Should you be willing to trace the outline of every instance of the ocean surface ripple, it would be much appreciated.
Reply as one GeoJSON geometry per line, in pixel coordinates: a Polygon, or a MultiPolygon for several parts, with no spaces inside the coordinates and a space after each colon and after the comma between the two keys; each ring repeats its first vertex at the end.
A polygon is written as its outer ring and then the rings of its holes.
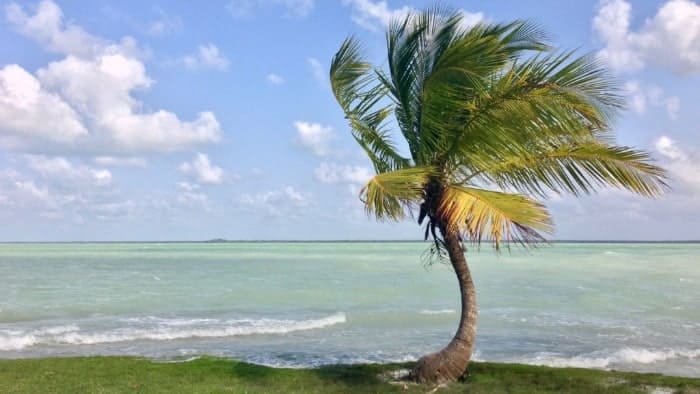
{"type": "MultiPolygon", "coordinates": [[[[187,360],[202,355],[229,357],[274,366],[302,367],[341,363],[408,361],[440,348],[449,341],[459,320],[458,286],[448,265],[436,265],[425,269],[421,262],[424,243],[111,243],[107,244],[0,244],[0,358],[48,357],[90,355],[138,355],[165,361],[187,360]]],[[[479,319],[476,359],[481,360],[652,372],[699,377],[700,369],[700,244],[644,243],[557,243],[530,251],[516,249],[497,255],[487,248],[467,253],[478,291],[479,319]]]]}

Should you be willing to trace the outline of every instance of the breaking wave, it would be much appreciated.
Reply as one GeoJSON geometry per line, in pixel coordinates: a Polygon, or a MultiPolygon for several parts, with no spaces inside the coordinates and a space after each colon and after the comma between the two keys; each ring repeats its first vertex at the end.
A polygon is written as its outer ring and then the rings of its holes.
{"type": "Polygon", "coordinates": [[[540,353],[533,357],[525,358],[517,361],[529,364],[553,366],[554,367],[566,367],[597,368],[602,369],[625,364],[650,364],[678,358],[682,358],[691,359],[700,358],[700,349],[668,349],[652,350],[641,348],[623,348],[606,355],[602,352],[596,352],[572,357],[568,357],[555,353],[540,353]]]}
{"type": "Polygon", "coordinates": [[[451,314],[457,313],[456,312],[456,310],[452,309],[440,309],[434,310],[428,309],[424,309],[419,312],[420,314],[429,315],[451,314]]]}
{"type": "Polygon", "coordinates": [[[144,340],[156,340],[160,341],[190,338],[210,338],[265,334],[284,334],[297,331],[318,329],[346,322],[346,315],[341,312],[317,319],[303,320],[259,319],[238,319],[230,320],[208,319],[165,319],[150,317],[146,318],[128,319],[132,326],[100,331],[83,331],[80,327],[73,325],[49,327],[30,330],[0,330],[0,351],[20,350],[31,346],[40,345],[65,344],[86,345],[144,340]]]}

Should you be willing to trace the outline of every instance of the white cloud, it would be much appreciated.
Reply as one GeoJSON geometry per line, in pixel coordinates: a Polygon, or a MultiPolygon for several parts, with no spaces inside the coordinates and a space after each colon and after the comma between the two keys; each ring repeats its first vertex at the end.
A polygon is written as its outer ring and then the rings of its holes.
{"type": "Polygon", "coordinates": [[[119,52],[108,51],[90,60],[84,60],[70,56],[60,61],[50,63],[47,67],[38,71],[39,77],[46,88],[61,95],[64,100],[91,122],[93,143],[109,142],[109,150],[128,152],[151,151],[169,151],[180,150],[198,144],[218,141],[220,133],[219,123],[211,112],[203,112],[193,121],[182,121],[174,113],[163,110],[147,113],[139,112],[140,103],[131,96],[133,90],[148,88],[153,82],[146,74],[144,65],[139,60],[119,52]]]}
{"type": "Polygon", "coordinates": [[[680,99],[675,96],[666,96],[663,89],[653,84],[644,84],[638,81],[628,81],[624,87],[628,97],[628,101],[631,110],[638,114],[645,114],[650,107],[661,108],[665,109],[669,118],[673,120],[677,119],[677,114],[680,109],[680,99]]]}
{"type": "Polygon", "coordinates": [[[285,8],[287,12],[286,16],[299,17],[305,17],[314,7],[314,0],[231,0],[226,6],[227,11],[235,18],[246,18],[252,16],[255,10],[258,8],[269,6],[280,6],[285,8]]]}
{"type": "Polygon", "coordinates": [[[677,96],[674,96],[667,98],[665,102],[666,111],[667,111],[669,117],[673,120],[677,119],[677,116],[680,109],[680,100],[677,96]]]}
{"type": "Polygon", "coordinates": [[[693,225],[700,220],[700,149],[683,144],[663,134],[653,144],[654,152],[659,160],[659,165],[668,171],[670,190],[658,198],[652,199],[645,198],[625,190],[608,188],[590,196],[563,196],[557,201],[549,201],[557,228],[557,239],[625,239],[632,240],[697,239],[700,235],[700,227],[693,225]]]}
{"type": "Polygon", "coordinates": [[[332,128],[329,126],[324,126],[319,123],[315,123],[300,121],[295,121],[294,125],[297,131],[297,136],[296,140],[299,145],[318,156],[325,156],[330,153],[329,144],[334,135],[332,128]]]}
{"type": "Polygon", "coordinates": [[[197,192],[182,191],[177,197],[177,201],[182,204],[190,206],[193,205],[199,205],[208,206],[209,199],[207,195],[203,193],[197,192]]]}
{"type": "Polygon", "coordinates": [[[134,216],[137,208],[136,203],[130,199],[125,201],[98,203],[93,205],[89,208],[89,212],[94,215],[95,218],[103,221],[114,220],[122,218],[129,218],[134,216]]]}
{"type": "Polygon", "coordinates": [[[189,192],[197,191],[201,188],[200,185],[187,182],[178,182],[178,187],[182,190],[189,192]]]}
{"type": "Polygon", "coordinates": [[[59,142],[71,142],[88,134],[88,130],[84,126],[80,117],[60,96],[43,88],[39,80],[18,65],[8,65],[0,69],[0,136],[24,137],[47,139],[59,142]]]}
{"type": "Polygon", "coordinates": [[[628,81],[625,85],[625,90],[627,93],[630,107],[635,113],[642,114],[646,113],[649,100],[654,104],[658,105],[659,100],[662,94],[662,90],[658,86],[652,85],[645,88],[637,81],[628,81]]]}
{"type": "Polygon", "coordinates": [[[323,183],[335,184],[340,183],[346,183],[358,185],[361,185],[367,182],[373,175],[368,167],[360,166],[341,165],[334,163],[322,162],[314,171],[314,175],[317,180],[323,183]]]}
{"type": "Polygon", "coordinates": [[[382,27],[388,26],[392,20],[405,18],[409,13],[416,11],[411,7],[406,6],[396,9],[390,9],[386,1],[358,0],[343,0],[343,4],[352,6],[353,10],[351,17],[353,21],[362,27],[372,31],[376,31],[382,27]]]}
{"type": "Polygon", "coordinates": [[[180,18],[169,16],[164,10],[159,7],[154,7],[154,11],[158,14],[158,18],[152,21],[148,24],[147,33],[153,36],[162,36],[170,34],[179,31],[182,27],[182,22],[180,18]]]}
{"type": "Polygon", "coordinates": [[[259,211],[269,216],[275,217],[286,216],[296,216],[299,209],[302,209],[310,205],[310,196],[304,193],[298,191],[291,186],[287,186],[279,190],[268,191],[255,194],[242,194],[238,201],[241,206],[259,211]]]}
{"type": "Polygon", "coordinates": [[[277,3],[283,4],[293,15],[301,17],[306,16],[314,7],[314,0],[277,0],[277,3]]]}
{"type": "Polygon", "coordinates": [[[284,78],[279,75],[274,73],[271,73],[266,76],[266,80],[270,83],[274,85],[280,85],[284,83],[285,82],[284,78]]]}
{"type": "Polygon", "coordinates": [[[289,186],[284,188],[284,196],[295,206],[304,206],[308,205],[308,199],[305,195],[300,192],[296,191],[293,187],[289,186]]]}
{"type": "Polygon", "coordinates": [[[63,23],[61,10],[52,2],[44,1],[37,8],[36,14],[28,17],[19,5],[13,3],[7,7],[7,16],[18,31],[38,41],[50,50],[66,54],[65,58],[50,63],[33,75],[17,65],[5,66],[0,72],[0,103],[9,104],[0,106],[0,144],[9,149],[28,152],[79,151],[105,155],[145,152],[165,152],[187,149],[200,144],[218,142],[221,132],[219,124],[212,112],[202,112],[193,121],[183,121],[175,114],[166,110],[144,111],[140,102],[133,97],[133,91],[149,88],[153,82],[148,76],[132,39],[126,38],[117,44],[93,37],[77,26],[63,23]]]}
{"type": "Polygon", "coordinates": [[[671,0],[664,3],[653,17],[646,19],[643,25],[635,31],[631,29],[632,6],[627,0],[605,0],[600,3],[598,12],[593,21],[593,27],[603,41],[605,46],[598,54],[610,67],[620,71],[635,71],[643,68],[648,64],[668,69],[679,74],[693,73],[700,71],[700,6],[691,0],[671,0]]]}
{"type": "Polygon", "coordinates": [[[29,180],[30,181],[19,181],[15,182],[15,186],[18,192],[21,194],[27,195],[31,198],[41,201],[48,201],[50,196],[47,187],[40,188],[33,181],[29,180]]]}
{"type": "Polygon", "coordinates": [[[104,166],[125,167],[146,167],[146,160],[142,158],[138,157],[125,157],[103,156],[98,156],[93,159],[94,163],[100,165],[104,166]]]}
{"type": "Polygon", "coordinates": [[[680,183],[681,191],[686,187],[700,194],[700,151],[695,151],[687,149],[685,150],[679,147],[676,141],[665,135],[658,138],[655,142],[655,149],[662,155],[665,161],[662,165],[669,170],[672,179],[680,183]]]}
{"type": "Polygon", "coordinates": [[[211,163],[208,156],[199,152],[191,162],[185,162],[181,164],[180,169],[183,173],[195,179],[199,182],[209,184],[219,184],[223,182],[224,173],[223,169],[211,163]]]}
{"type": "Polygon", "coordinates": [[[75,165],[63,157],[49,157],[38,155],[27,155],[26,159],[28,167],[50,181],[61,186],[73,186],[78,187],[86,185],[107,186],[111,184],[112,180],[112,175],[109,170],[89,167],[84,165],[75,165]],[[67,185],[68,181],[73,185],[67,185]]]}
{"type": "Polygon", "coordinates": [[[488,21],[484,14],[481,12],[471,12],[464,10],[459,10],[462,18],[461,25],[462,28],[466,29],[475,25],[479,23],[488,21]]]}
{"type": "Polygon", "coordinates": [[[225,7],[229,14],[235,18],[245,18],[251,16],[254,10],[256,5],[256,1],[252,0],[231,0],[225,7]]]}
{"type": "Polygon", "coordinates": [[[137,207],[135,203],[121,197],[119,192],[112,184],[112,174],[108,170],[77,163],[62,157],[51,157],[36,155],[25,155],[23,160],[27,163],[28,173],[21,173],[14,171],[0,171],[0,189],[7,198],[9,209],[5,213],[27,221],[36,218],[42,220],[63,220],[67,222],[83,223],[87,219],[107,220],[107,219],[131,217],[137,207]]]}
{"type": "Polygon", "coordinates": [[[186,67],[193,70],[200,69],[213,69],[223,71],[228,69],[230,62],[220,51],[218,47],[211,43],[206,44],[208,45],[199,45],[197,54],[188,55],[183,58],[183,62],[186,67]]]}
{"type": "Polygon", "coordinates": [[[186,182],[181,182],[177,185],[180,191],[177,197],[177,201],[182,204],[188,206],[200,206],[208,210],[210,209],[208,196],[202,192],[200,186],[197,184],[193,184],[186,182]]]}
{"type": "MultiPolygon", "coordinates": [[[[377,31],[387,26],[394,20],[403,20],[408,14],[418,12],[413,8],[408,6],[404,6],[400,8],[392,9],[385,0],[378,1],[368,0],[343,0],[343,4],[352,7],[353,11],[351,15],[351,19],[360,26],[371,31],[377,31]]],[[[482,12],[474,13],[463,10],[458,10],[463,18],[462,25],[466,28],[484,20],[484,16],[482,12]]]]}
{"type": "Polygon", "coordinates": [[[312,72],[313,77],[321,84],[325,86],[329,81],[328,76],[322,65],[318,59],[312,57],[307,59],[312,72]]]}
{"type": "Polygon", "coordinates": [[[627,34],[628,36],[630,21],[631,5],[627,2],[623,0],[614,0],[612,1],[601,1],[598,12],[593,21],[593,27],[605,43],[607,47],[599,52],[599,56],[607,61],[608,64],[612,67],[620,69],[626,68],[631,69],[637,69],[643,67],[643,62],[639,57],[635,50],[629,47],[627,34]]]}
{"type": "Polygon", "coordinates": [[[22,34],[37,41],[49,51],[65,54],[90,57],[101,51],[107,44],[106,40],[94,36],[88,33],[80,27],[69,23],[64,23],[62,9],[52,1],[44,0],[37,5],[35,15],[27,15],[19,4],[11,3],[6,6],[6,18],[13,27],[22,34]]]}
{"type": "Polygon", "coordinates": [[[198,183],[180,182],[175,190],[161,191],[150,188],[147,193],[138,193],[138,197],[124,196],[119,188],[106,182],[111,176],[110,171],[81,164],[76,160],[69,160],[62,157],[49,157],[33,155],[18,156],[27,163],[27,171],[21,173],[16,170],[0,169],[0,206],[3,207],[2,216],[14,222],[25,221],[36,226],[45,221],[55,221],[55,225],[67,226],[72,223],[93,224],[97,221],[108,221],[117,220],[122,225],[128,226],[128,221],[154,217],[163,219],[164,215],[170,218],[182,213],[192,213],[194,209],[211,211],[211,202],[198,183]]]}

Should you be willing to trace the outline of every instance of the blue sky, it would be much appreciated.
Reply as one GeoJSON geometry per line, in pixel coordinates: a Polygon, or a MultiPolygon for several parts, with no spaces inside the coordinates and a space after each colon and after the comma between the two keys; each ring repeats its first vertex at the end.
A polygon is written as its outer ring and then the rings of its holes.
{"type": "MultiPolygon", "coordinates": [[[[386,22],[432,3],[365,0],[237,0],[216,2],[84,1],[3,2],[0,29],[0,222],[0,241],[127,240],[282,239],[419,239],[422,231],[414,223],[376,223],[364,215],[357,193],[372,171],[353,140],[328,87],[327,70],[331,57],[347,34],[359,36],[370,58],[381,65],[385,49],[383,31],[386,22]]],[[[556,47],[597,53],[619,79],[628,96],[628,109],[616,122],[618,142],[647,150],[670,171],[672,191],[658,200],[646,200],[612,189],[578,200],[568,196],[554,196],[546,201],[555,219],[554,239],[700,239],[700,89],[700,5],[689,0],[631,2],[615,1],[443,1],[461,11],[468,22],[532,19],[549,31],[556,47]]]]}

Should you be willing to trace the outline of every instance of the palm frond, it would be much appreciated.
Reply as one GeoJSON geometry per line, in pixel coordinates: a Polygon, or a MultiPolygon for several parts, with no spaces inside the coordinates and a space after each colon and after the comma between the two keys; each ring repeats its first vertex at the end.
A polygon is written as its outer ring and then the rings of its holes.
{"type": "Polygon", "coordinates": [[[468,114],[463,124],[444,124],[444,128],[452,130],[449,145],[442,156],[445,162],[458,158],[470,157],[476,152],[509,153],[516,149],[527,152],[532,144],[567,142],[566,139],[588,136],[594,138],[605,139],[610,127],[610,119],[621,106],[621,102],[616,83],[589,55],[571,60],[571,53],[562,53],[533,58],[521,64],[515,63],[506,71],[499,75],[494,76],[490,86],[472,99],[461,103],[462,109],[455,109],[468,114]]]}
{"type": "Polygon", "coordinates": [[[546,197],[548,190],[558,193],[567,192],[576,195],[590,193],[601,187],[609,186],[628,190],[647,197],[656,197],[667,187],[665,170],[653,164],[652,159],[648,153],[623,146],[611,146],[595,141],[551,146],[541,150],[499,161],[493,160],[490,167],[484,168],[482,172],[472,174],[466,181],[473,181],[478,177],[506,188],[513,188],[546,197]]]}
{"type": "Polygon", "coordinates": [[[389,105],[382,105],[382,101],[386,95],[386,89],[378,82],[371,65],[363,60],[360,54],[360,44],[352,37],[345,40],[332,60],[330,71],[331,86],[335,97],[343,110],[350,124],[353,137],[367,154],[377,172],[384,172],[408,166],[409,161],[400,155],[384,124],[392,109],[389,105]]]}
{"type": "Polygon", "coordinates": [[[381,220],[399,220],[405,217],[405,209],[409,208],[411,204],[417,203],[423,198],[425,185],[437,173],[433,167],[414,167],[378,174],[370,179],[360,192],[360,198],[365,204],[365,208],[368,215],[372,215],[381,220]]]}
{"type": "Polygon", "coordinates": [[[505,25],[505,33],[503,36],[503,41],[512,58],[516,59],[523,51],[534,51],[538,52],[552,50],[549,44],[550,38],[549,34],[545,31],[541,25],[527,20],[517,20],[509,24],[505,25]]]}
{"type": "Polygon", "coordinates": [[[550,232],[552,228],[550,215],[543,205],[522,195],[492,191],[461,185],[449,185],[444,190],[439,207],[439,214],[446,220],[448,227],[448,231],[456,231],[464,234],[465,238],[475,243],[479,243],[485,239],[492,240],[498,249],[502,241],[515,242],[525,242],[540,241],[544,239],[538,232],[550,232]]]}
{"type": "Polygon", "coordinates": [[[398,19],[393,21],[388,28],[386,37],[388,53],[388,77],[381,73],[380,79],[391,94],[395,105],[395,114],[401,132],[408,144],[411,153],[414,158],[419,146],[419,142],[415,119],[418,102],[416,95],[416,86],[420,81],[420,66],[416,55],[420,53],[421,37],[427,28],[416,15],[410,14],[402,20],[398,19]]]}
{"type": "Polygon", "coordinates": [[[426,234],[435,240],[435,248],[440,249],[440,232],[457,231],[470,241],[493,240],[498,248],[502,241],[540,241],[542,233],[551,231],[551,221],[546,208],[526,195],[547,197],[550,192],[584,194],[608,186],[623,188],[644,196],[658,196],[666,187],[664,170],[654,164],[648,153],[615,144],[611,131],[612,120],[623,106],[619,84],[592,55],[577,56],[572,52],[557,52],[547,45],[548,37],[537,24],[521,21],[505,24],[482,23],[468,28],[462,26],[461,13],[441,8],[433,8],[392,22],[387,31],[387,70],[375,68],[361,58],[359,44],[352,38],[345,41],[333,60],[330,85],[350,124],[354,137],[369,156],[378,174],[360,192],[368,213],[380,219],[397,220],[404,217],[409,209],[420,207],[417,220],[426,224],[426,234]],[[411,157],[402,157],[390,137],[388,126],[392,113],[408,147],[411,157]],[[488,190],[474,185],[489,185],[502,191],[488,190]]]}
{"type": "MultiPolygon", "coordinates": [[[[518,85],[506,87],[493,83],[501,81],[497,78],[509,64],[516,64],[517,57],[527,50],[535,53],[550,49],[545,43],[546,36],[537,25],[522,21],[517,21],[509,24],[497,25],[477,25],[467,31],[455,35],[448,48],[441,53],[425,83],[423,94],[424,102],[421,123],[421,139],[423,151],[424,161],[436,160],[443,161],[457,149],[453,145],[458,144],[471,121],[496,103],[506,100],[527,89],[523,76],[518,76],[518,85]]],[[[514,80],[514,73],[506,73],[504,80],[514,80]]]]}

